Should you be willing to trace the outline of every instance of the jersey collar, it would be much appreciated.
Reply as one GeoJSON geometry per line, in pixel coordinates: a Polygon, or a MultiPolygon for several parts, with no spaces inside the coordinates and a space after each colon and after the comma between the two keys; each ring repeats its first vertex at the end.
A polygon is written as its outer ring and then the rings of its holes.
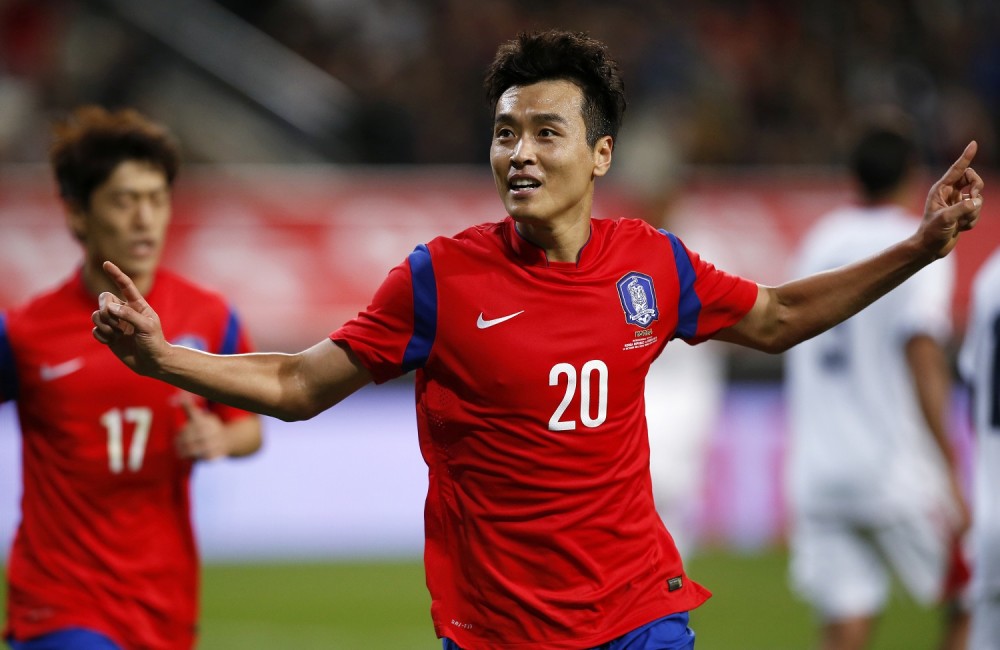
{"type": "Polygon", "coordinates": [[[542,248],[527,239],[517,231],[514,219],[509,216],[505,219],[503,230],[504,238],[516,257],[526,266],[535,266],[563,270],[581,270],[588,267],[597,256],[600,247],[598,242],[599,234],[596,221],[591,218],[591,228],[590,237],[579,252],[577,262],[550,262],[542,248]]]}

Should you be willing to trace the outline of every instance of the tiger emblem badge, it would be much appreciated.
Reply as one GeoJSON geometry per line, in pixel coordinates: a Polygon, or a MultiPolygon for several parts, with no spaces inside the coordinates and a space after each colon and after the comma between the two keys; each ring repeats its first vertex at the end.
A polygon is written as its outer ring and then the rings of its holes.
{"type": "Polygon", "coordinates": [[[647,275],[632,271],[620,279],[616,284],[621,303],[627,322],[642,328],[648,327],[651,322],[658,319],[659,315],[652,278],[647,275]]]}

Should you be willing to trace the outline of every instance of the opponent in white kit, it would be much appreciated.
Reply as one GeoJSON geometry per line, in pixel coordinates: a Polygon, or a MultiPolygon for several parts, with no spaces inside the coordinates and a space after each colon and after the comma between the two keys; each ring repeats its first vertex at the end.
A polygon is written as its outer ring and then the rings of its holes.
{"type": "Polygon", "coordinates": [[[974,282],[967,332],[958,360],[963,377],[972,388],[972,411],[977,445],[975,454],[973,503],[972,550],[975,567],[971,593],[973,602],[971,631],[969,648],[976,650],[1000,650],[1000,344],[1000,249],[979,269],[974,282]]]}
{"type": "MultiPolygon", "coordinates": [[[[796,591],[813,606],[820,620],[824,648],[859,648],[870,640],[874,622],[885,606],[894,572],[916,600],[928,606],[946,598],[947,580],[958,536],[969,522],[950,446],[947,424],[952,379],[944,350],[951,334],[950,310],[955,270],[953,257],[923,269],[863,312],[787,352],[787,389],[792,437],[787,469],[791,519],[791,580],[796,591]]],[[[835,210],[820,221],[805,239],[795,274],[815,273],[870,256],[912,230],[917,220],[905,207],[911,202],[916,153],[913,143],[903,132],[879,126],[864,133],[851,155],[851,169],[858,185],[858,203],[835,210]]],[[[967,617],[957,610],[947,634],[961,636],[966,632],[967,617]]]]}

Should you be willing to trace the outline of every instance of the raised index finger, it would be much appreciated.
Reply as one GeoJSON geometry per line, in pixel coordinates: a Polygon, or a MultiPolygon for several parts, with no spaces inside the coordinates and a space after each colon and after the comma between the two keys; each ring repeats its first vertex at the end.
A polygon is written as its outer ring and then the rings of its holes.
{"type": "Polygon", "coordinates": [[[964,178],[966,171],[970,166],[978,150],[978,144],[974,139],[965,148],[961,155],[951,166],[940,179],[939,183],[946,185],[953,186],[957,184],[964,178]]]}
{"type": "Polygon", "coordinates": [[[134,284],[130,277],[122,271],[112,261],[105,261],[102,266],[103,270],[116,284],[127,302],[132,303],[133,307],[138,307],[142,308],[147,306],[143,297],[134,284]]]}

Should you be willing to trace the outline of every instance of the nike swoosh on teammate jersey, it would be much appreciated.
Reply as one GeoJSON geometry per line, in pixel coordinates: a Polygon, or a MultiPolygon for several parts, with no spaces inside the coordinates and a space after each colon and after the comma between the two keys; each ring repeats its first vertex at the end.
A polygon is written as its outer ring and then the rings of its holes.
{"type": "Polygon", "coordinates": [[[84,365],[83,358],[78,357],[73,359],[53,365],[42,364],[40,368],[40,377],[42,381],[51,381],[71,374],[81,369],[84,365]]]}
{"type": "Polygon", "coordinates": [[[525,311],[523,310],[501,317],[493,319],[484,319],[482,311],[479,315],[477,321],[477,328],[482,329],[486,329],[507,321],[519,315],[525,311]]]}

